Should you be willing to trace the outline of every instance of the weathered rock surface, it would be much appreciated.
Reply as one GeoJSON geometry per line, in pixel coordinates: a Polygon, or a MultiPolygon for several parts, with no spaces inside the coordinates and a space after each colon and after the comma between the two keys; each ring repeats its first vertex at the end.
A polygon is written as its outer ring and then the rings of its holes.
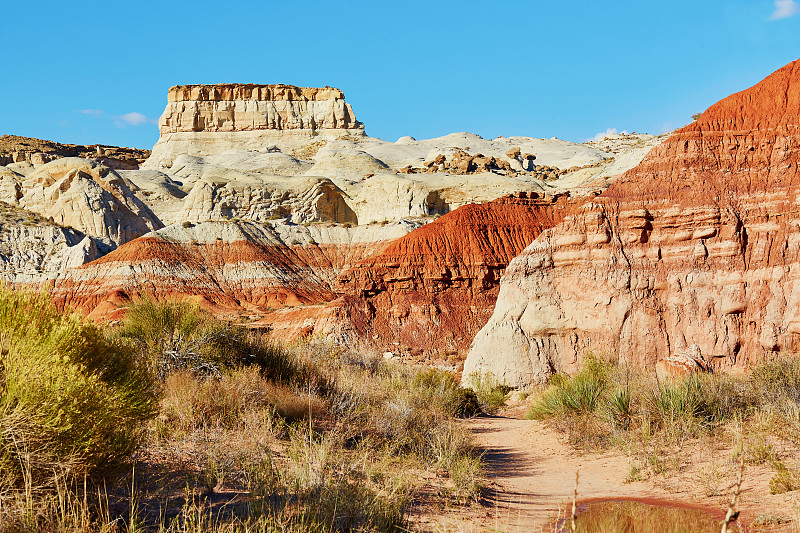
{"type": "Polygon", "coordinates": [[[0,201],[0,280],[15,283],[37,283],[53,278],[59,273],[69,268],[79,266],[100,256],[96,243],[93,239],[71,228],[60,227],[33,213],[0,201]]]}
{"type": "MultiPolygon", "coordinates": [[[[619,174],[628,168],[617,163],[633,141],[611,154],[604,146],[520,137],[486,139],[464,132],[420,141],[405,136],[394,143],[368,137],[339,89],[232,84],[173,87],[160,122],[161,137],[145,165],[113,170],[97,161],[75,158],[24,157],[0,167],[0,200],[69,226],[91,238],[79,246],[69,241],[70,255],[54,277],[50,263],[23,279],[33,284],[52,279],[51,290],[58,302],[75,306],[99,318],[111,318],[140,293],[193,297],[217,312],[259,316],[277,309],[264,321],[293,337],[309,329],[328,332],[342,342],[380,338],[391,349],[462,352],[493,307],[500,275],[513,256],[566,213],[561,202],[543,199],[569,190],[588,194],[608,183],[590,184],[601,173],[619,174]],[[414,228],[444,215],[441,222],[410,240],[399,241],[389,256],[378,256],[358,266],[349,282],[337,283],[337,276],[414,228]],[[529,194],[486,206],[470,206],[521,192],[529,194]],[[80,268],[68,268],[96,258],[116,248],[115,252],[80,268]],[[405,272],[398,279],[395,265],[405,272]]],[[[55,243],[40,254],[60,253],[55,243]]]]}
{"type": "MultiPolygon", "coordinates": [[[[10,175],[7,180],[15,180],[19,191],[17,201],[20,206],[64,226],[70,226],[100,240],[112,248],[164,225],[134,193],[136,187],[113,170],[95,162],[79,158],[62,158],[43,165],[27,176],[16,178],[10,175]]],[[[8,202],[12,195],[6,194],[3,199],[8,202]]],[[[5,190],[13,186],[9,182],[5,190]]]]}
{"type": "Polygon", "coordinates": [[[552,229],[545,232],[508,266],[492,318],[475,338],[463,372],[491,372],[512,386],[544,380],[553,371],[573,371],[587,352],[605,354],[648,368],[695,343],[714,367],[746,366],[771,353],[800,350],[800,282],[800,205],[800,62],[791,63],[753,87],[714,104],[695,122],[676,132],[606,191],[552,229]]]}

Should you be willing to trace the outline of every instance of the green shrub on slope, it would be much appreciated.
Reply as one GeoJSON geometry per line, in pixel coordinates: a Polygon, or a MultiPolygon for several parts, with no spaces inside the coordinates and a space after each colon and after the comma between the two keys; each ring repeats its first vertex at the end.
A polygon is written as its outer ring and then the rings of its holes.
{"type": "Polygon", "coordinates": [[[55,474],[93,473],[118,464],[138,447],[143,422],[153,416],[157,408],[156,386],[146,368],[138,363],[131,350],[104,336],[102,330],[76,316],[61,313],[51,306],[46,296],[14,291],[0,285],[0,474],[5,482],[18,482],[24,478],[31,482],[45,482],[55,474]]]}

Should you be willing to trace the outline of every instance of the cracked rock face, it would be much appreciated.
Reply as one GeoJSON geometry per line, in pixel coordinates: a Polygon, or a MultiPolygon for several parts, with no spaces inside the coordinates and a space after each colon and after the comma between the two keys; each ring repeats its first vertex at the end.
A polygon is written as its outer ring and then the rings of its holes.
{"type": "Polygon", "coordinates": [[[676,132],[606,191],[534,241],[506,270],[493,316],[473,341],[463,374],[491,372],[510,385],[519,386],[542,381],[554,371],[574,371],[586,353],[603,354],[646,367],[695,343],[714,367],[746,366],[772,353],[800,350],[800,104],[800,62],[793,62],[753,87],[731,96],[712,106],[695,122],[676,132]]]}

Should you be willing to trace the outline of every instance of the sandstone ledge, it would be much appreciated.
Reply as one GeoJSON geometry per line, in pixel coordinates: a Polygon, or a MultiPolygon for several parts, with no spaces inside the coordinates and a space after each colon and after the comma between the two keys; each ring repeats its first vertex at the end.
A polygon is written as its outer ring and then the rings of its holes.
{"type": "Polygon", "coordinates": [[[344,99],[344,95],[342,91],[336,88],[326,86],[321,88],[313,87],[300,87],[282,84],[234,84],[198,85],[177,85],[170,88],[168,92],[168,102],[199,101],[223,101],[246,100],[271,101],[316,101],[344,99]]]}

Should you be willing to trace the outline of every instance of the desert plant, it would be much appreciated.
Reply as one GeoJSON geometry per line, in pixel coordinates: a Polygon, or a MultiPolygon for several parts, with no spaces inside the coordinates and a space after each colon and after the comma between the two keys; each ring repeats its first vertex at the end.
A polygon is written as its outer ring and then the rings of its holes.
{"type": "Polygon", "coordinates": [[[468,385],[474,391],[482,410],[489,414],[494,414],[505,405],[505,397],[510,388],[499,382],[492,372],[485,373],[475,372],[469,375],[468,385]]]}
{"type": "Polygon", "coordinates": [[[0,470],[6,477],[19,482],[25,478],[44,482],[59,471],[69,474],[96,473],[118,465],[130,456],[140,442],[143,423],[155,414],[158,395],[154,379],[132,350],[116,340],[106,337],[100,328],[83,320],[76,315],[61,313],[52,306],[45,295],[14,291],[0,286],[0,377],[2,381],[0,392],[0,470]]]}
{"type": "Polygon", "coordinates": [[[552,380],[550,387],[532,404],[527,417],[537,419],[581,413],[594,413],[601,404],[601,400],[606,389],[608,376],[605,369],[600,370],[594,365],[584,368],[572,377],[560,376],[552,380]]]}
{"type": "Polygon", "coordinates": [[[775,460],[772,465],[775,472],[769,483],[770,491],[771,494],[780,494],[800,489],[800,473],[797,469],[789,467],[783,461],[775,460]]]}
{"type": "Polygon", "coordinates": [[[150,363],[155,372],[162,378],[173,372],[183,370],[219,375],[219,366],[214,357],[213,349],[218,337],[223,334],[220,327],[214,327],[196,304],[174,299],[159,301],[149,296],[145,296],[129,307],[121,332],[122,337],[131,340],[150,363]]]}
{"type": "Polygon", "coordinates": [[[634,411],[631,392],[629,388],[617,388],[610,395],[606,403],[606,412],[609,419],[614,428],[624,430],[630,429],[634,418],[634,411]]]}
{"type": "Polygon", "coordinates": [[[481,412],[480,400],[473,390],[462,387],[455,378],[454,373],[434,368],[430,368],[415,373],[411,381],[411,386],[424,396],[424,401],[437,402],[441,404],[443,408],[454,416],[461,417],[471,417],[481,412]]]}

